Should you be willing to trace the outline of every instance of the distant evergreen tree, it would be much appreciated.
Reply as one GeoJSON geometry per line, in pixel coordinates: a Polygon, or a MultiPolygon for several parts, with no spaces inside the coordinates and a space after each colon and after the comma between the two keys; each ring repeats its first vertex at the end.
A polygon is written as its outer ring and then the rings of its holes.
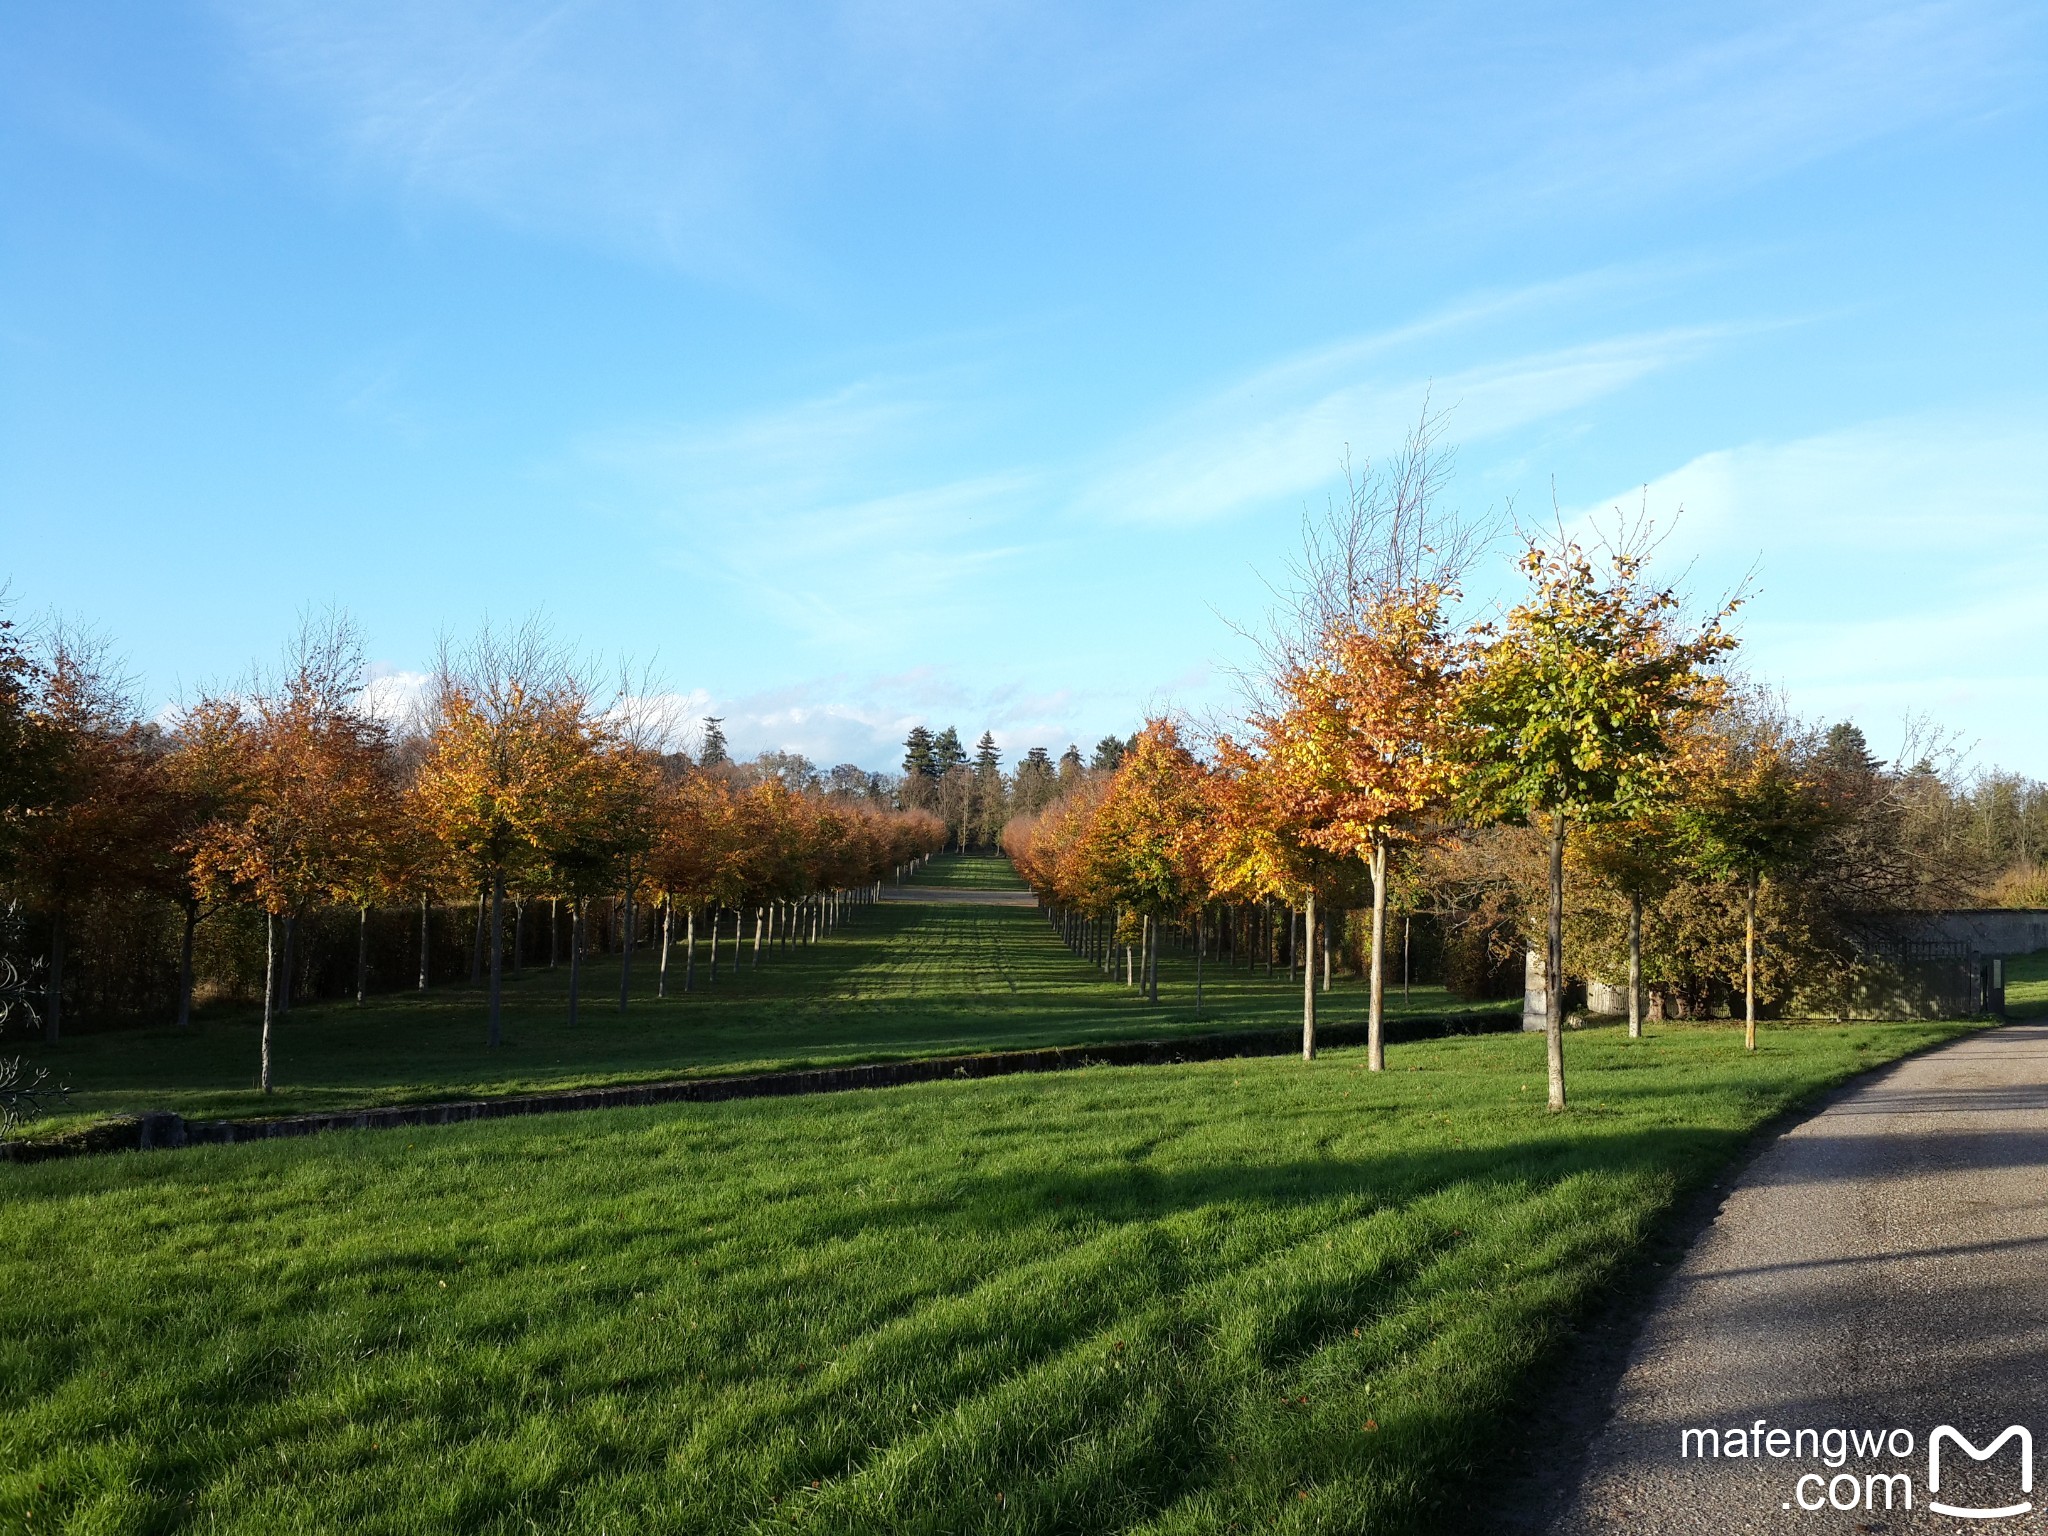
{"type": "Polygon", "coordinates": [[[932,741],[933,776],[942,778],[954,768],[968,763],[968,756],[954,727],[949,726],[932,741]]]}
{"type": "Polygon", "coordinates": [[[722,729],[722,717],[703,717],[702,746],[699,759],[701,765],[707,767],[725,764],[730,761],[725,733],[722,729]]]}
{"type": "Polygon", "coordinates": [[[1009,814],[1009,798],[1001,767],[1001,755],[991,732],[985,731],[977,744],[974,756],[975,833],[977,842],[984,846],[996,846],[1001,829],[1009,814]]]}
{"type": "Polygon", "coordinates": [[[1058,771],[1059,784],[1062,790],[1072,785],[1084,771],[1084,763],[1076,744],[1070,744],[1059,760],[1058,771]]]}
{"type": "Polygon", "coordinates": [[[1012,811],[1019,816],[1035,814],[1057,797],[1059,787],[1054,763],[1045,747],[1032,747],[1017,767],[1012,788],[1012,811]]]}
{"type": "Polygon", "coordinates": [[[1124,739],[1109,735],[1101,739],[1095,747],[1091,767],[1100,772],[1114,772],[1120,765],[1130,746],[1124,739]]]}
{"type": "Polygon", "coordinates": [[[902,769],[907,778],[929,778],[936,777],[933,765],[933,738],[931,733],[924,725],[913,726],[906,738],[902,769]]]}

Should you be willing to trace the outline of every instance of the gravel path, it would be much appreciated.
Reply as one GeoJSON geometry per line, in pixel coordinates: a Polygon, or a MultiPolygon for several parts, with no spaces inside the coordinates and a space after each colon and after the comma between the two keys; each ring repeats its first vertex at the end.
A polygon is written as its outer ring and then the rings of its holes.
{"type": "Polygon", "coordinates": [[[1938,1491],[1930,1487],[1930,1438],[1948,1424],[1984,1451],[2012,1425],[2022,1426],[2048,1456],[2048,1025],[2010,1025],[1906,1062],[1786,1134],[1751,1165],[1655,1304],[1618,1388],[1611,1420],[1593,1443],[1577,1493],[1553,1530],[1559,1536],[1622,1532],[2048,1531],[2048,1482],[2023,1489],[2019,1436],[1982,1463],[1943,1437],[1938,1491]],[[1930,1512],[1931,1501],[1961,1508],[2028,1512],[1963,1520],[1930,1512]],[[1847,1431],[1847,1454],[1833,1457],[1824,1438],[1794,1439],[1800,1429],[1847,1431]],[[1684,1430],[1717,1429],[1715,1457],[1684,1430]],[[1876,1455],[1855,1432],[1886,1432],[1876,1455]]]}

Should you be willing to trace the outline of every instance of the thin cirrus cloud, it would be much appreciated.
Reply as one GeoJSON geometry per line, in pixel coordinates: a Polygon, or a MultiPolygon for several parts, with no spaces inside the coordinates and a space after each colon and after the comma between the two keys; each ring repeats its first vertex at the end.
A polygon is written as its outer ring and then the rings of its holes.
{"type": "Polygon", "coordinates": [[[317,5],[308,0],[220,0],[217,11],[256,95],[350,175],[478,210],[510,224],[626,250],[721,280],[772,285],[809,265],[794,227],[805,195],[848,175],[886,183],[911,163],[945,163],[948,143],[1053,169],[1062,186],[1108,165],[1153,181],[1163,167],[1192,156],[1207,190],[1286,179],[1367,186],[1455,225],[1569,203],[1629,206],[1678,192],[1768,176],[1917,124],[1996,109],[2025,88],[2035,17],[2008,0],[1772,7],[1659,7],[1627,20],[1530,9],[1477,27],[1461,7],[1398,25],[1369,12],[1282,8],[840,4],[767,7],[628,1],[317,5]],[[1409,185],[1402,166],[1434,165],[1435,180],[1409,185]]]}
{"type": "Polygon", "coordinates": [[[1666,528],[1665,558],[1676,568],[1693,562],[1692,586],[1703,596],[1731,587],[1754,566],[1753,592],[1740,617],[1748,669],[1789,691],[1801,707],[1828,718],[1856,718],[1879,743],[1890,738],[1907,712],[1934,710],[1978,745],[1985,760],[2024,763],[2048,760],[2048,721],[2026,704],[2048,692],[2048,611],[2038,595],[2048,586],[2048,402],[2032,401],[1977,412],[1930,411],[1785,442],[1754,443],[1701,455],[1635,491],[1577,510],[1570,523],[1576,529],[1643,507],[1666,528]]]}
{"type": "Polygon", "coordinates": [[[1997,110],[2029,86],[2028,43],[2039,17],[2003,0],[1952,0],[1948,3],[1865,4],[1775,8],[1759,25],[1716,32],[1650,63],[1613,59],[1579,79],[1526,128],[1525,150],[1486,182],[1492,195],[1477,202],[1497,214],[1501,200],[1542,201],[1620,187],[1653,194],[1774,175],[1882,136],[1940,119],[1997,110]]]}
{"type": "Polygon", "coordinates": [[[1578,408],[1701,354],[1728,333],[1724,328],[1690,327],[1617,338],[1491,362],[1435,379],[1356,374],[1361,348],[1342,346],[1262,371],[1137,438],[1082,490],[1077,507],[1087,514],[1141,523],[1196,524],[1215,521],[1327,487],[1347,444],[1396,443],[1417,420],[1424,400],[1450,415],[1453,434],[1460,443],[1476,443],[1578,408]]]}

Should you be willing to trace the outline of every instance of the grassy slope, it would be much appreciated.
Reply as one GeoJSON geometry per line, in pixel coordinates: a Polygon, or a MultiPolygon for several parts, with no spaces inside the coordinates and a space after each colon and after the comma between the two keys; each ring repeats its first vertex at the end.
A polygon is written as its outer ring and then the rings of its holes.
{"type": "MultiPolygon", "coordinates": [[[[632,1008],[619,1014],[617,960],[598,960],[587,968],[580,1024],[565,1023],[566,971],[531,970],[508,983],[504,1044],[495,1054],[485,1050],[483,996],[463,986],[376,997],[361,1011],[346,1004],[302,1005],[282,1020],[273,1037],[277,1092],[267,1100],[254,1091],[258,1022],[246,1011],[201,1020],[189,1034],[167,1027],[82,1035],[31,1056],[73,1087],[71,1117],[163,1107],[196,1116],[234,1116],[791,1066],[1133,1038],[1214,1028],[1284,1027],[1299,1019],[1299,987],[1208,964],[1203,1018],[1192,1016],[1192,960],[1170,950],[1161,956],[1162,1007],[1149,1010],[1129,991],[1067,952],[1035,910],[934,902],[868,906],[824,942],[733,973],[729,933],[718,983],[709,984],[701,954],[697,992],[682,995],[680,952],[670,962],[670,997],[656,1001],[653,956],[637,957],[632,1008]]],[[[922,873],[935,884],[987,888],[1016,884],[1006,860],[937,860],[922,873]]],[[[1362,1017],[1362,984],[1343,979],[1328,1004],[1331,1018],[1362,1017]]],[[[1417,988],[1409,1012],[1466,1008],[1437,988],[1417,988]]]]}
{"type": "Polygon", "coordinates": [[[1758,1122],[1831,1080],[1959,1029],[1956,1025],[1770,1028],[1753,1059],[1730,1030],[1670,1029],[1634,1045],[1610,1030],[1575,1034],[1568,1046],[1577,1106],[1564,1118],[1544,1114],[1541,1039],[1512,1035],[1395,1047],[1386,1075],[1366,1075],[1361,1053],[932,1085],[859,1095],[692,1106],[0,1168],[0,1522],[13,1529],[143,1530],[1024,1532],[1441,1530],[1445,1498],[1471,1498],[1492,1436],[1528,1393],[1546,1353],[1680,1190],[1710,1176],[1758,1122]]]}
{"type": "Polygon", "coordinates": [[[2008,958],[2006,969],[2006,996],[2008,1017],[2031,1018],[2048,1016],[2048,952],[2008,958]]]}

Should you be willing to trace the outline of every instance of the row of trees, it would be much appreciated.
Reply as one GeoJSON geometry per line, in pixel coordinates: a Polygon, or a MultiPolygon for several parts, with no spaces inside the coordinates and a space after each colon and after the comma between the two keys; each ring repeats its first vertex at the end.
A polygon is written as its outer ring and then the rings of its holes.
{"type": "Polygon", "coordinates": [[[777,772],[696,763],[668,746],[669,731],[626,694],[601,700],[567,654],[536,627],[482,635],[466,651],[444,653],[417,718],[397,727],[366,707],[364,658],[352,627],[334,619],[305,626],[275,678],[205,697],[161,724],[141,721],[100,646],[53,626],[32,649],[7,625],[0,636],[0,882],[42,922],[48,941],[42,1022],[51,1042],[63,1029],[71,922],[84,908],[117,892],[138,892],[177,907],[181,926],[177,1020],[190,1021],[196,934],[215,914],[241,907],[261,913],[264,937],[261,1083],[269,1088],[271,1023],[289,1003],[294,935],[315,909],[352,909],[358,920],[357,1000],[362,998],[371,910],[409,905],[420,913],[419,986],[428,984],[428,916],[435,907],[474,900],[478,916],[473,968],[489,974],[488,1043],[500,1043],[507,905],[544,900],[570,910],[570,1015],[576,1015],[586,913],[593,903],[616,902],[625,939],[619,1005],[628,1000],[634,943],[655,909],[663,970],[678,921],[686,954],[683,987],[694,986],[697,922],[706,919],[714,963],[723,914],[754,924],[754,942],[836,920],[858,893],[940,846],[945,831],[931,814],[878,804],[875,796],[794,788],[777,772]]]}
{"type": "MultiPolygon", "coordinates": [[[[1464,577],[1484,541],[1437,507],[1443,467],[1424,429],[1384,474],[1354,482],[1348,501],[1310,530],[1288,602],[1269,636],[1244,727],[1214,732],[1206,753],[1193,751],[1181,726],[1151,721],[1114,774],[1006,827],[1004,845],[1068,935],[1141,946],[1140,975],[1154,976],[1160,927],[1188,929],[1199,957],[1221,908],[1277,903],[1298,910],[1310,935],[1328,907],[1369,908],[1368,1066],[1381,1070],[1389,904],[1488,923],[1543,955],[1550,1105],[1566,1104],[1562,1040],[1568,960],[1626,974],[1631,1030],[1640,1034],[1646,981],[1645,931],[1673,944],[1664,976],[1725,960],[1728,919],[1740,926],[1738,985],[1751,1049],[1759,1010],[1759,918],[1772,923],[1779,959],[1825,957],[1839,974],[1872,957],[1884,914],[1957,889],[1915,839],[1913,772],[1886,774],[1851,727],[1818,734],[1730,674],[1736,598],[1695,619],[1650,572],[1648,526],[1627,523],[1596,548],[1563,532],[1525,542],[1522,599],[1496,620],[1461,626],[1454,621],[1464,577]]],[[[1314,1054],[1315,977],[1305,968],[1304,1055],[1314,1054]]]]}
{"type": "Polygon", "coordinates": [[[1034,745],[1017,763],[1014,773],[1004,773],[1001,753],[991,732],[984,731],[970,756],[954,726],[935,732],[920,724],[907,733],[901,777],[894,788],[898,802],[906,808],[924,809],[938,816],[947,828],[948,846],[958,850],[999,847],[1003,828],[1013,817],[1035,815],[1091,774],[1113,773],[1131,744],[1124,739],[1107,735],[1096,746],[1091,761],[1085,763],[1077,746],[1070,744],[1056,762],[1046,748],[1034,745]]]}

